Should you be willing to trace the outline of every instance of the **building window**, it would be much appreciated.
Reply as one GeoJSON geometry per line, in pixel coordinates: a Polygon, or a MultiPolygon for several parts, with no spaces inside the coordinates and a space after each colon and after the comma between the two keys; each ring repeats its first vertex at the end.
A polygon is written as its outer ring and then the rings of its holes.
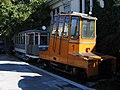
{"type": "Polygon", "coordinates": [[[58,15],[60,11],[58,7],[57,9],[57,13],[58,15]]]}
{"type": "Polygon", "coordinates": [[[89,14],[90,8],[90,0],[85,0],[85,13],[89,14]]]}
{"type": "Polygon", "coordinates": [[[82,13],[82,0],[80,0],[80,13],[82,13]]]}
{"type": "Polygon", "coordinates": [[[60,11],[59,7],[55,9],[52,11],[52,18],[54,18],[54,16],[60,13],[60,11]]]}
{"type": "Polygon", "coordinates": [[[53,17],[55,14],[55,10],[53,10],[53,17]]]}
{"type": "Polygon", "coordinates": [[[64,12],[69,13],[71,12],[71,3],[70,2],[66,2],[64,5],[64,12]]]}

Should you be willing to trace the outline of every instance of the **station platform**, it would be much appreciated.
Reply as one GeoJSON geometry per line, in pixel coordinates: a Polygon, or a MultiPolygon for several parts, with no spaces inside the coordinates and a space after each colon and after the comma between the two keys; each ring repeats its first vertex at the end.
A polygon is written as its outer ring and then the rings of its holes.
{"type": "Polygon", "coordinates": [[[90,88],[80,84],[74,82],[64,78],[51,73],[34,66],[27,63],[21,61],[15,58],[11,57],[4,56],[8,58],[4,59],[6,58],[1,58],[1,55],[0,58],[0,90],[96,90],[91,88],[90,88]]]}

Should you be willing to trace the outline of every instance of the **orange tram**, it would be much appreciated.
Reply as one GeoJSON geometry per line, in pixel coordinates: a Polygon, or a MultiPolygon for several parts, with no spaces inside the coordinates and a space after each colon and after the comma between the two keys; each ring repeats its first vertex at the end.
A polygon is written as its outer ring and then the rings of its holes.
{"type": "Polygon", "coordinates": [[[114,74],[116,69],[116,58],[112,56],[102,54],[98,53],[95,51],[96,41],[96,22],[97,18],[86,14],[84,14],[73,12],[74,13],[67,14],[63,14],[55,15],[54,17],[51,34],[50,36],[50,40],[48,48],[39,52],[40,61],[44,63],[44,65],[68,72],[72,74],[78,75],[81,78],[87,78],[95,76],[109,76],[114,74]]]}

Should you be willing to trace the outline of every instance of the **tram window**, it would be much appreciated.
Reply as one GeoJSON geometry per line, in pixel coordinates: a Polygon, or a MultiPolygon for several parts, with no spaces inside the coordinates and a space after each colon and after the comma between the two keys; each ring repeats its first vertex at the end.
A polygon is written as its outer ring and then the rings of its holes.
{"type": "Polygon", "coordinates": [[[58,16],[55,16],[54,18],[53,25],[53,29],[52,34],[55,34],[56,28],[57,26],[58,16]]]}
{"type": "Polygon", "coordinates": [[[20,44],[20,33],[18,36],[18,44],[20,44]]]}
{"type": "Polygon", "coordinates": [[[19,34],[19,45],[21,41],[20,42],[21,38],[21,34],[19,34]]]}
{"type": "Polygon", "coordinates": [[[64,28],[63,35],[64,37],[68,37],[68,29],[70,18],[69,16],[66,16],[64,28]]]}
{"type": "Polygon", "coordinates": [[[22,44],[22,34],[20,34],[20,44],[22,44]]]}
{"type": "Polygon", "coordinates": [[[35,33],[35,43],[37,46],[38,42],[38,33],[35,33]]]}
{"type": "Polygon", "coordinates": [[[82,38],[94,38],[95,37],[94,32],[95,34],[94,29],[94,21],[92,20],[83,20],[82,29],[82,38]]]}
{"type": "Polygon", "coordinates": [[[22,34],[20,34],[20,44],[22,44],[22,34]]]}
{"type": "Polygon", "coordinates": [[[22,38],[22,44],[25,44],[25,35],[23,33],[22,38]]]}
{"type": "Polygon", "coordinates": [[[63,21],[64,20],[64,16],[60,16],[60,21],[63,21]]]}
{"type": "Polygon", "coordinates": [[[63,26],[63,22],[59,22],[58,33],[59,36],[63,35],[62,34],[63,26]]]}
{"type": "Polygon", "coordinates": [[[76,39],[78,38],[79,34],[79,17],[72,17],[71,27],[71,31],[70,34],[71,38],[76,39]]]}
{"type": "Polygon", "coordinates": [[[48,38],[47,34],[42,34],[44,35],[40,35],[40,45],[48,45],[48,41],[47,38],[48,38]]]}
{"type": "Polygon", "coordinates": [[[29,34],[29,43],[30,45],[34,45],[34,41],[33,38],[34,40],[34,35],[33,34],[29,34]]]}
{"type": "Polygon", "coordinates": [[[58,29],[58,35],[61,36],[62,35],[63,25],[64,16],[60,16],[60,19],[58,29]]]}
{"type": "Polygon", "coordinates": [[[17,44],[19,44],[19,33],[17,36],[17,44]]]}
{"type": "Polygon", "coordinates": [[[21,35],[20,33],[19,39],[19,41],[20,39],[19,44],[21,44],[21,35]]]}
{"type": "Polygon", "coordinates": [[[17,36],[17,44],[19,44],[19,33],[17,36]]]}

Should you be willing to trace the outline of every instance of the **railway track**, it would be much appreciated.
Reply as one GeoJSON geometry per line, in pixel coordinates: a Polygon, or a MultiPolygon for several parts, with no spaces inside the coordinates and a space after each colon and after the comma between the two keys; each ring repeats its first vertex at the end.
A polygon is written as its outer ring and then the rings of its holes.
{"type": "Polygon", "coordinates": [[[111,78],[105,79],[94,79],[90,80],[90,79],[86,81],[83,81],[79,80],[77,76],[73,75],[70,74],[56,69],[45,68],[40,65],[40,63],[36,62],[32,62],[34,61],[28,63],[30,64],[43,69],[47,71],[55,74],[68,79],[78,83],[81,84],[82,84],[91,88],[94,88],[98,90],[120,90],[120,77],[116,77],[116,76],[111,78]]]}

